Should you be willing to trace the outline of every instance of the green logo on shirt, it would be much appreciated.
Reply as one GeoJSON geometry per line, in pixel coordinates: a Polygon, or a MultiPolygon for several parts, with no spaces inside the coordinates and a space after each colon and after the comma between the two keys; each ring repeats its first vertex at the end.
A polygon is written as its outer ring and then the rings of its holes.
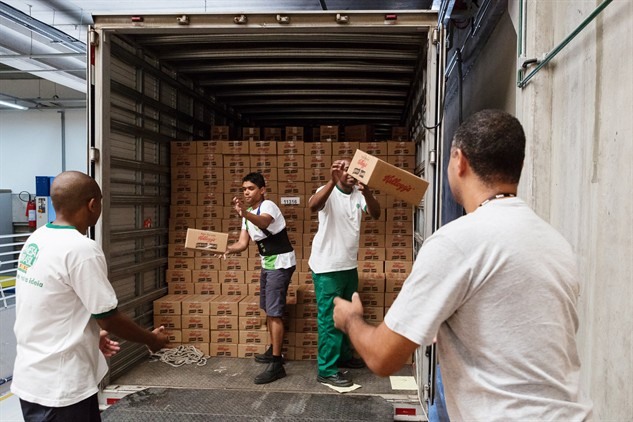
{"type": "Polygon", "coordinates": [[[23,250],[21,254],[19,259],[18,270],[24,272],[26,272],[29,268],[33,266],[37,259],[39,252],[39,247],[35,244],[28,244],[23,250]]]}

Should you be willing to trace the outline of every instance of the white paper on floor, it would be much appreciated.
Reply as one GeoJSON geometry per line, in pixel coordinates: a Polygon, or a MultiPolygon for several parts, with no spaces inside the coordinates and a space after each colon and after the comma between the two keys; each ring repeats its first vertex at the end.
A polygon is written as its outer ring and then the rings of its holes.
{"type": "Polygon", "coordinates": [[[393,390],[417,390],[417,385],[413,376],[390,376],[391,386],[393,390]]]}
{"type": "Polygon", "coordinates": [[[361,388],[361,385],[355,384],[349,387],[338,387],[325,383],[321,383],[324,385],[340,393],[345,393],[353,391],[359,388],[361,388]]]}

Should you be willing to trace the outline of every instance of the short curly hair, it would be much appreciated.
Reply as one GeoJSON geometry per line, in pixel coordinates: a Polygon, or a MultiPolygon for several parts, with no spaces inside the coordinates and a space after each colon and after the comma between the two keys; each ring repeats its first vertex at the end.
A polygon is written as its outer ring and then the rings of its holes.
{"type": "Polygon", "coordinates": [[[519,181],[525,156],[525,135],[521,124],[515,117],[504,111],[499,110],[487,109],[478,112],[469,117],[456,131],[452,142],[453,147],[461,149],[474,172],[482,181],[488,185],[496,183],[518,183],[519,181]]]}

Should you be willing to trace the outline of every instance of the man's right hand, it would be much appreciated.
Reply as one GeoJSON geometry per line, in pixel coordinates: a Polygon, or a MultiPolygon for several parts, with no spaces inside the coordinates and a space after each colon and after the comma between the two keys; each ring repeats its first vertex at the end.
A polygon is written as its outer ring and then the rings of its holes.
{"type": "Polygon", "coordinates": [[[154,341],[150,344],[147,345],[151,352],[156,352],[162,349],[168,344],[169,340],[168,336],[164,332],[165,329],[164,326],[160,326],[152,331],[155,335],[154,341]]]}
{"type": "Polygon", "coordinates": [[[342,177],[345,172],[345,162],[342,160],[337,160],[333,162],[331,169],[331,174],[332,180],[336,185],[342,177]]]}

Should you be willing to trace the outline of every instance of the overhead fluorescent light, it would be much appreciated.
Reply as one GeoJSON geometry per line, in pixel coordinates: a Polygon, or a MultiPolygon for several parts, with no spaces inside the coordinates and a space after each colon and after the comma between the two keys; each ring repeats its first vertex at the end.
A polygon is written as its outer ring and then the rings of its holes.
{"type": "Polygon", "coordinates": [[[29,108],[25,106],[20,105],[16,103],[9,102],[0,100],[0,105],[20,110],[28,110],[29,108]]]}

